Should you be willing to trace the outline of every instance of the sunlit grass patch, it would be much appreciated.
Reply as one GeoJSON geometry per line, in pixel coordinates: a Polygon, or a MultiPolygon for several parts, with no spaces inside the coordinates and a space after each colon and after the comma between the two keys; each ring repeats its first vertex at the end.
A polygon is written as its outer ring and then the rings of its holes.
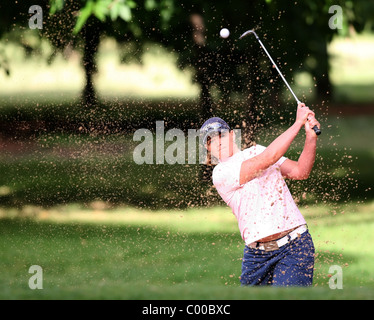
{"type": "Polygon", "coordinates": [[[206,299],[235,298],[239,299],[272,298],[282,299],[287,295],[299,298],[353,298],[373,295],[374,281],[373,249],[371,245],[373,225],[373,202],[363,205],[351,204],[343,207],[311,206],[302,208],[315,243],[317,255],[316,260],[314,286],[322,289],[275,291],[242,290],[239,283],[243,246],[235,219],[228,207],[195,208],[184,210],[166,210],[154,211],[123,207],[111,208],[105,203],[98,201],[86,205],[74,204],[49,208],[31,206],[20,209],[1,209],[0,230],[1,246],[0,259],[3,272],[0,276],[1,289],[0,294],[2,298],[97,298],[133,298],[206,299]],[[35,264],[42,266],[44,271],[44,289],[37,293],[29,289],[27,283],[29,276],[28,267],[35,264]],[[344,288],[340,292],[329,289],[329,268],[334,265],[342,267],[344,288]]]}

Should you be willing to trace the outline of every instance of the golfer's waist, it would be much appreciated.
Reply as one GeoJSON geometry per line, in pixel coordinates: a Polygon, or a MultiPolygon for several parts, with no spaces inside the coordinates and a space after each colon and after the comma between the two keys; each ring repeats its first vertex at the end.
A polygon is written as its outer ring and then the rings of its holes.
{"type": "Polygon", "coordinates": [[[289,242],[295,239],[308,230],[307,226],[304,224],[291,231],[287,234],[279,239],[263,242],[256,241],[249,244],[247,246],[252,248],[256,248],[264,251],[268,244],[272,243],[276,243],[277,247],[281,247],[288,243],[289,242]]]}

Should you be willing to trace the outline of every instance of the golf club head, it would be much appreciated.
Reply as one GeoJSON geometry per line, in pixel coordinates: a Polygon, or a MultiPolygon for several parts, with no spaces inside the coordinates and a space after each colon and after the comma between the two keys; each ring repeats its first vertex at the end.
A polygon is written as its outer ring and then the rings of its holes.
{"type": "Polygon", "coordinates": [[[243,33],[239,38],[240,39],[241,39],[248,35],[249,34],[253,33],[258,40],[258,37],[255,31],[252,29],[253,30],[249,30],[243,33]]]}

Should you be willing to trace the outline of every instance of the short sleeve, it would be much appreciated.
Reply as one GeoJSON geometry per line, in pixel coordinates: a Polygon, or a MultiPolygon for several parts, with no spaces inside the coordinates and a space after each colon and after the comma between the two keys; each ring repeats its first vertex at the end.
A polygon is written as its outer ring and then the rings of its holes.
{"type": "Polygon", "coordinates": [[[237,161],[235,162],[231,162],[228,164],[219,164],[214,168],[212,177],[214,185],[222,197],[226,202],[231,199],[232,193],[237,189],[244,185],[240,185],[240,173],[242,161],[237,161]]]}
{"type": "Polygon", "coordinates": [[[284,162],[284,161],[288,159],[288,158],[283,156],[274,164],[280,167],[284,162]]]}

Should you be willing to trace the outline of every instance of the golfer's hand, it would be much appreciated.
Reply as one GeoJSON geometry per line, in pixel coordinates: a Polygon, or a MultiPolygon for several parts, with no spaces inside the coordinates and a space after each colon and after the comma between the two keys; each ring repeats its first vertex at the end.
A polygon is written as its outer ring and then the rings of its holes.
{"type": "Polygon", "coordinates": [[[316,119],[314,116],[310,116],[304,126],[305,126],[305,130],[307,138],[308,137],[316,138],[318,137],[315,133],[313,129],[313,128],[316,124],[318,128],[320,128],[320,124],[316,119]]]}
{"type": "Polygon", "coordinates": [[[307,107],[306,107],[304,103],[303,103],[298,104],[298,105],[296,117],[296,121],[295,122],[302,126],[303,125],[305,125],[309,117],[309,119],[315,118],[314,117],[315,115],[313,111],[312,111],[307,107]]]}

